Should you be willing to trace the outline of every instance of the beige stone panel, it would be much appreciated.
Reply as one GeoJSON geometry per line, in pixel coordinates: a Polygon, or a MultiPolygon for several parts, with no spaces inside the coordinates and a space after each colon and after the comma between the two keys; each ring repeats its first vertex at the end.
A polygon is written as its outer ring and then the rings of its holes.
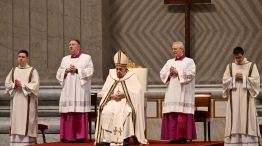
{"type": "Polygon", "coordinates": [[[93,77],[93,82],[103,82],[102,77],[102,58],[103,60],[102,53],[103,50],[102,45],[102,17],[101,15],[102,11],[101,0],[81,0],[81,48],[83,52],[88,54],[91,55],[92,59],[94,65],[95,73],[93,77]]]}
{"type": "Polygon", "coordinates": [[[68,54],[68,44],[71,38],[72,39],[79,39],[80,41],[80,35],[81,29],[80,31],[81,20],[80,15],[81,11],[80,6],[80,0],[64,0],[64,21],[63,19],[64,27],[64,39],[65,47],[64,49],[65,55],[68,54]]]}
{"type": "Polygon", "coordinates": [[[22,49],[29,50],[29,9],[29,0],[13,0],[13,45],[14,51],[13,53],[15,57],[14,56],[14,61],[15,63],[17,59],[16,58],[18,50],[22,49]]]}
{"type": "Polygon", "coordinates": [[[31,65],[37,68],[41,81],[45,81],[47,73],[47,53],[48,50],[47,45],[47,0],[30,0],[30,51],[31,65]]]}
{"type": "Polygon", "coordinates": [[[102,0],[102,49],[103,47],[102,54],[102,68],[103,74],[102,78],[104,82],[105,81],[108,74],[108,70],[115,67],[114,65],[113,58],[115,51],[114,53],[114,48],[113,48],[111,43],[112,41],[111,34],[112,36],[111,27],[111,16],[110,11],[111,13],[110,1],[104,0],[102,0]]]}
{"type": "Polygon", "coordinates": [[[7,75],[14,63],[13,60],[13,56],[12,37],[12,4],[10,0],[1,0],[0,3],[0,45],[0,71],[1,69],[0,76],[0,84],[3,85],[6,75],[7,75]]]}
{"type": "Polygon", "coordinates": [[[47,49],[48,47],[47,54],[47,69],[46,78],[44,81],[45,84],[53,84],[57,85],[58,83],[55,78],[56,74],[56,72],[64,55],[64,48],[68,47],[64,45],[63,38],[64,33],[63,32],[63,26],[64,28],[63,19],[63,0],[47,0],[48,16],[47,22],[48,30],[48,34],[47,49]]]}

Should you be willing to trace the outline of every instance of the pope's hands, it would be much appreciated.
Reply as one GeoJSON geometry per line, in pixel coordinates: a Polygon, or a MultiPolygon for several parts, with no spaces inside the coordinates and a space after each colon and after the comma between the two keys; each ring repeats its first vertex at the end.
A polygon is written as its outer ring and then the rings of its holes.
{"type": "Polygon", "coordinates": [[[125,97],[124,93],[117,92],[117,93],[111,95],[111,99],[118,101],[119,101],[125,97]]]}

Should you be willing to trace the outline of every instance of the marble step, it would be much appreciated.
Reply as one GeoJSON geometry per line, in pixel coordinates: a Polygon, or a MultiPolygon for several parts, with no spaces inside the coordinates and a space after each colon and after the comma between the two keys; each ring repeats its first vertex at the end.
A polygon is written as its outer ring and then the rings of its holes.
{"type": "MultiPolygon", "coordinates": [[[[48,131],[47,129],[46,133],[51,134],[59,134],[60,132],[59,133],[60,127],[60,118],[58,117],[39,117],[38,119],[38,123],[41,124],[49,125],[48,126],[48,131]]],[[[10,118],[8,117],[0,117],[0,134],[7,134],[9,133],[10,125],[10,118]]],[[[95,124],[93,120],[92,122],[92,133],[96,132],[95,131],[95,124]]]]}
{"type": "Polygon", "coordinates": [[[262,119],[262,105],[260,104],[256,106],[258,115],[258,117],[261,117],[262,119]]]}
{"type": "MultiPolygon", "coordinates": [[[[41,117],[59,117],[59,107],[57,106],[38,106],[38,116],[41,117]]],[[[10,115],[10,106],[0,106],[0,117],[9,117],[10,115]]]]}
{"type": "MultiPolygon", "coordinates": [[[[58,117],[60,116],[59,112],[59,108],[58,105],[51,105],[49,106],[38,106],[38,116],[41,117],[58,117]]],[[[0,108],[0,117],[9,117],[10,115],[10,106],[8,105],[9,106],[4,106],[0,104],[1,105],[0,108]]],[[[258,105],[256,105],[258,116],[258,117],[262,117],[262,107],[261,103],[258,105]]]]}
{"type": "MultiPolygon", "coordinates": [[[[38,119],[38,123],[40,124],[44,124],[48,125],[48,130],[45,132],[50,133],[56,134],[54,133],[59,133],[60,120],[59,117],[39,117],[38,119]]],[[[0,133],[2,134],[9,133],[10,123],[10,118],[8,117],[0,117],[0,133]]]]}
{"type": "MultiPolygon", "coordinates": [[[[51,85],[47,86],[40,86],[39,95],[39,100],[53,100],[58,101],[60,96],[61,90],[61,86],[54,86],[51,85]]],[[[222,85],[220,84],[199,84],[195,86],[196,92],[209,92],[211,93],[213,98],[221,98],[222,94],[222,85]]],[[[153,97],[159,96],[163,97],[165,93],[166,89],[166,86],[161,84],[162,85],[148,85],[147,90],[144,94],[148,97],[154,96],[153,97]]],[[[4,86],[0,86],[0,100],[11,100],[4,94],[5,90],[4,86]]],[[[91,90],[92,93],[97,93],[102,90],[102,85],[92,85],[91,90]]],[[[262,92],[260,92],[259,97],[262,97],[262,92]]],[[[262,89],[261,87],[260,91],[262,89]]]]}

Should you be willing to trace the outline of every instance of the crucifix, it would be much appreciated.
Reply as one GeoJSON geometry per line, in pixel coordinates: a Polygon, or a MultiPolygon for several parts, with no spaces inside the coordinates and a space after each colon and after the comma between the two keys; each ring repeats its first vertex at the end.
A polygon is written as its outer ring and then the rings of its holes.
{"type": "Polygon", "coordinates": [[[185,17],[185,55],[188,57],[190,57],[190,10],[191,4],[202,3],[211,3],[211,0],[164,0],[164,4],[177,5],[184,5],[185,17]]]}

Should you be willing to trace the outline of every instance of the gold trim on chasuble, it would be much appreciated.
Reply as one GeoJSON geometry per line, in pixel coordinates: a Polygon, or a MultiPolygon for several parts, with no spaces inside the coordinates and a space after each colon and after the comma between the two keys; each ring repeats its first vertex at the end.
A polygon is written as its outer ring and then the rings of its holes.
{"type": "Polygon", "coordinates": [[[107,104],[109,100],[107,100],[111,98],[110,97],[116,86],[118,82],[116,80],[113,85],[111,87],[108,93],[105,98],[105,99],[101,104],[98,111],[98,118],[97,122],[98,126],[98,130],[96,136],[96,141],[100,142],[101,134],[102,127],[101,122],[101,113],[103,109],[103,107],[107,104]]]}
{"type": "MultiPolygon", "coordinates": [[[[28,130],[29,124],[29,116],[30,112],[29,114],[30,106],[30,95],[27,95],[27,104],[26,109],[27,107],[27,113],[26,111],[27,115],[26,122],[25,137],[26,135],[27,137],[28,133],[29,128],[28,130]]],[[[32,79],[33,74],[33,70],[36,68],[32,67],[31,68],[28,78],[28,83],[30,83],[32,79]]],[[[12,78],[12,82],[14,83],[14,74],[16,67],[13,67],[12,70],[11,74],[12,78]]],[[[10,121],[11,125],[12,125],[12,118],[11,120],[12,116],[12,113],[10,113],[10,119],[11,123],[10,121]]],[[[12,101],[11,108],[12,109],[13,107],[13,103],[12,101]]],[[[11,126],[10,127],[10,133],[11,135],[11,130],[12,126],[11,126]]],[[[37,112],[37,107],[36,110],[37,112]]],[[[27,69],[26,67],[25,69],[27,69]]]]}
{"type": "Polygon", "coordinates": [[[102,104],[100,105],[98,113],[98,124],[97,122],[98,126],[98,131],[96,136],[96,140],[99,144],[101,137],[101,132],[102,128],[101,121],[101,113],[105,105],[110,101],[110,97],[116,86],[119,82],[120,82],[123,88],[124,92],[127,102],[130,106],[132,109],[132,119],[134,127],[134,131],[135,131],[135,127],[136,115],[134,107],[131,101],[131,99],[128,92],[125,82],[126,81],[115,81],[113,85],[111,87],[102,104]]]}
{"type": "MultiPolygon", "coordinates": [[[[230,89],[230,94],[229,99],[230,97],[230,102],[231,118],[231,123],[230,132],[230,136],[229,136],[230,138],[232,134],[232,130],[233,124],[232,126],[233,122],[233,114],[232,110],[233,112],[232,105],[233,107],[232,102],[232,89],[230,89]]],[[[247,90],[247,107],[246,122],[246,134],[248,134],[248,124],[249,124],[248,122],[249,118],[248,120],[249,114],[249,100],[251,99],[249,99],[251,95],[250,94],[247,90]]],[[[253,66],[254,64],[252,61],[249,69],[248,77],[252,77],[251,76],[253,70],[253,66]]],[[[232,70],[232,63],[230,63],[229,66],[230,76],[233,77],[232,70]]],[[[258,134],[258,128],[257,130],[257,136],[258,134]]],[[[257,120],[256,121],[257,123],[257,120]]]]}

